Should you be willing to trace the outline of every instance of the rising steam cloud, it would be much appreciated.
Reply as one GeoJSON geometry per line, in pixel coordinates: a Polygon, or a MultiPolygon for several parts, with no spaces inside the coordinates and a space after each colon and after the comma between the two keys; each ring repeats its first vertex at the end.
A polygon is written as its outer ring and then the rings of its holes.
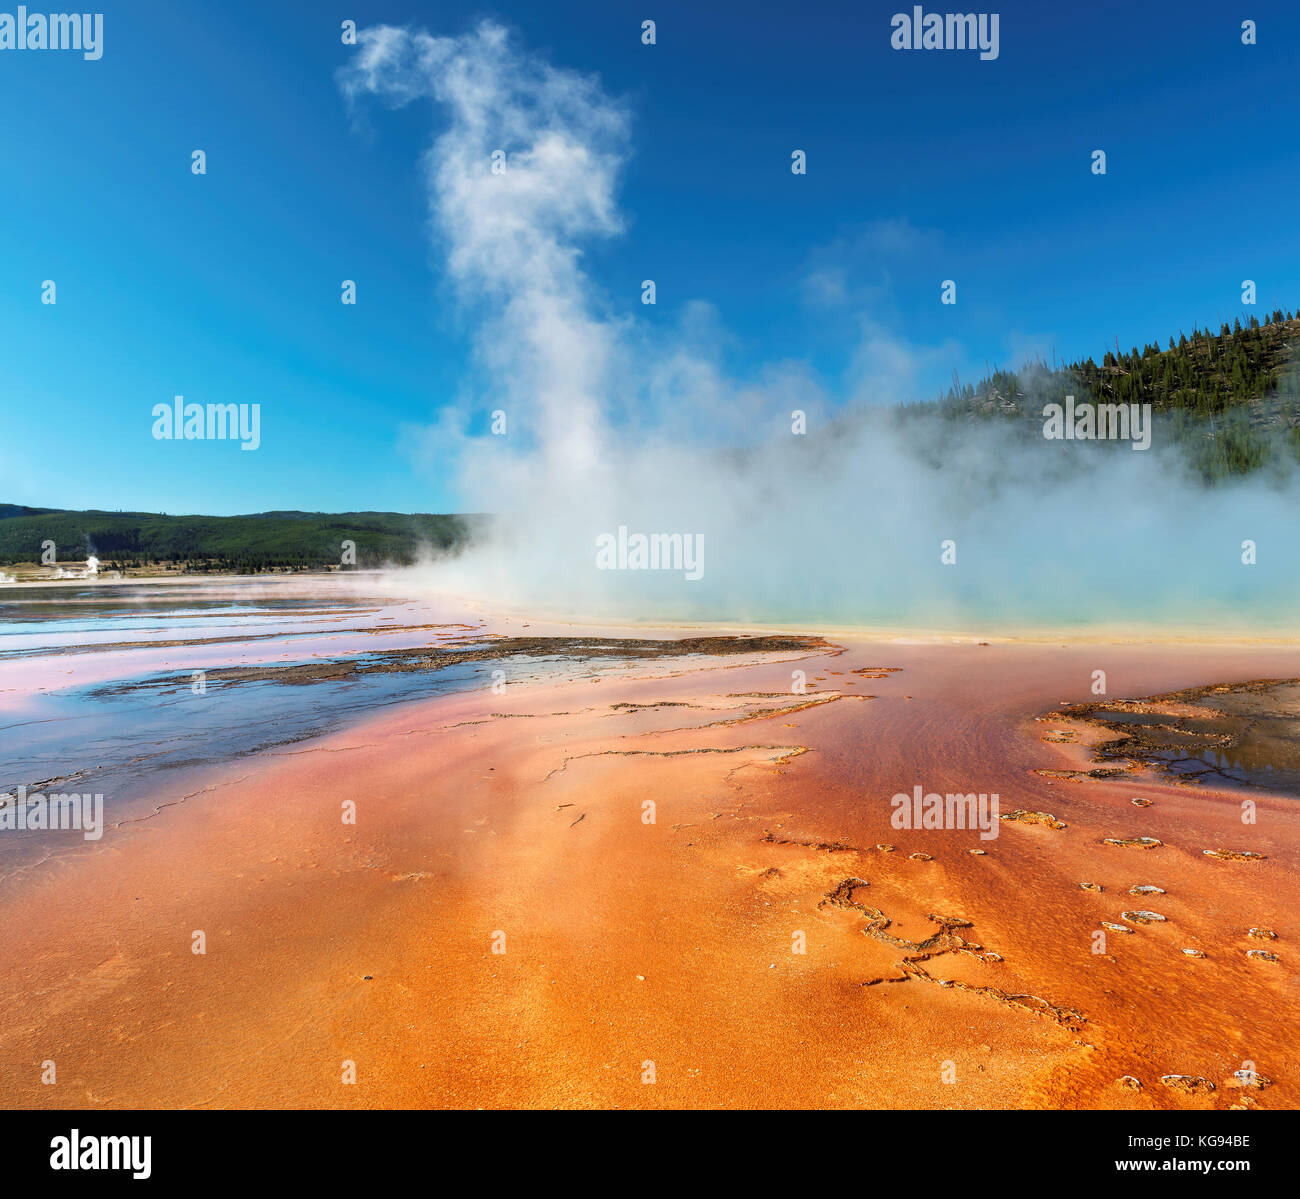
{"type": "Polygon", "coordinates": [[[455,404],[415,436],[435,470],[454,470],[465,510],[498,513],[493,529],[460,558],[428,567],[433,585],[528,610],[624,617],[973,628],[1106,622],[1228,626],[1234,632],[1286,628],[1300,593],[1294,476],[1205,489],[1190,482],[1173,452],[1124,450],[1083,456],[1077,444],[1011,442],[992,427],[955,432],[936,417],[900,423],[880,402],[905,399],[918,352],[866,319],[855,374],[835,396],[801,363],[775,362],[753,381],[728,378],[715,347],[723,331],[711,308],[693,303],[673,334],[608,310],[582,267],[582,246],[623,233],[616,184],[631,145],[631,115],[596,79],[554,66],[520,48],[508,30],[488,21],[462,36],[442,37],[387,26],[365,30],[338,82],[351,108],[431,102],[435,136],[422,161],[435,246],[476,334],[480,389],[472,405],[455,404]],[[703,535],[704,573],[695,582],[674,571],[597,570],[597,538],[622,526],[634,532],[703,535]],[[487,431],[488,412],[506,413],[507,436],[487,431]],[[941,563],[941,542],[956,541],[956,565],[941,563]],[[807,434],[791,433],[793,411],[806,412],[807,434]],[[1257,564],[1242,564],[1244,541],[1256,543],[1257,564]],[[505,172],[492,170],[497,151],[505,151],[505,172]],[[847,408],[867,396],[876,406],[847,408]]]}

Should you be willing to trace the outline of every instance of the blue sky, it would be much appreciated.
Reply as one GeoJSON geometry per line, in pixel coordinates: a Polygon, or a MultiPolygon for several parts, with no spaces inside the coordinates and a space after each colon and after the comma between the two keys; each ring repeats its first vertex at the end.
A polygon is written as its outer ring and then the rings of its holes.
{"type": "Polygon", "coordinates": [[[1241,315],[1241,280],[1257,280],[1260,311],[1300,305],[1299,144],[1288,132],[1296,108],[1300,10],[1294,3],[1140,5],[1000,3],[1000,57],[890,49],[891,3],[416,4],[104,4],[104,56],[96,63],[65,53],[0,52],[0,142],[5,240],[0,259],[1,394],[0,502],[227,514],[272,509],[443,511],[460,508],[450,463],[420,463],[410,452],[411,430],[474,393],[473,326],[457,308],[426,230],[427,200],[417,161],[437,126],[425,103],[351,122],[334,76],[352,51],[339,42],[343,18],[461,33],[483,14],[503,21],[556,65],[594,74],[631,111],[631,155],[620,181],[624,234],[586,248],[585,266],[603,311],[671,328],[695,300],[715,307],[729,372],[743,381],[782,359],[807,363],[834,397],[861,392],[848,376],[865,322],[916,350],[919,397],[1032,349],[1072,359],[1241,315]],[[160,443],[150,436],[152,406],[180,393],[193,402],[260,402],[263,445],[252,454],[229,442],[160,443]],[[657,280],[658,306],[639,304],[641,279],[657,280]],[[958,281],[958,305],[939,304],[942,279],[958,281]],[[357,280],[359,304],[339,304],[342,279],[357,280]],[[1258,22],[1258,45],[1241,45],[1240,20],[1258,22]],[[794,148],[808,152],[807,176],[789,173],[794,148]],[[1089,154],[1105,149],[1109,174],[1092,176],[1089,154]],[[193,149],[207,151],[208,175],[189,173],[193,149]],[[657,45],[641,45],[640,21],[657,21],[657,45]],[[40,304],[42,280],[56,280],[58,304],[40,304]]]}

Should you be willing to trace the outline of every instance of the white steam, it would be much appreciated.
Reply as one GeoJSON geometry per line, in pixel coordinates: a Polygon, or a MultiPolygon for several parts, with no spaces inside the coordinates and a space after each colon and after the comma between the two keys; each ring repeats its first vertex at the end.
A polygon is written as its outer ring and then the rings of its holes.
{"type": "MultiPolygon", "coordinates": [[[[481,378],[473,423],[459,405],[413,435],[432,468],[455,471],[465,510],[500,514],[493,533],[460,558],[431,567],[436,586],[534,610],[629,617],[962,626],[1013,623],[1228,621],[1237,629],[1290,622],[1300,578],[1294,477],[1207,490],[1186,482],[1171,454],[1117,449],[1079,459],[1086,447],[1060,442],[1012,445],[993,427],[957,432],[936,418],[900,423],[878,404],[913,397],[919,361],[936,351],[914,349],[865,316],[850,376],[830,392],[804,363],[775,362],[748,381],[729,378],[718,349],[726,330],[708,305],[689,304],[672,334],[605,311],[580,259],[583,244],[622,233],[616,181],[630,147],[630,114],[594,80],[525,53],[502,27],[487,21],[463,36],[441,37],[384,26],[365,30],[339,85],[354,109],[370,97],[393,106],[432,100],[437,134],[423,159],[433,236],[465,311],[476,324],[481,378]],[[704,577],[690,582],[681,571],[597,570],[596,539],[622,527],[636,533],[704,535],[704,577]],[[487,414],[504,410],[508,434],[492,435],[487,414]],[[955,566],[940,562],[943,541],[957,542],[955,566]],[[793,411],[806,412],[807,434],[791,433],[793,411]],[[1256,543],[1256,565],[1242,563],[1246,541],[1256,543]],[[844,404],[876,403],[845,416],[844,404]]],[[[833,299],[846,282],[826,264],[809,276],[810,290],[833,299]]]]}

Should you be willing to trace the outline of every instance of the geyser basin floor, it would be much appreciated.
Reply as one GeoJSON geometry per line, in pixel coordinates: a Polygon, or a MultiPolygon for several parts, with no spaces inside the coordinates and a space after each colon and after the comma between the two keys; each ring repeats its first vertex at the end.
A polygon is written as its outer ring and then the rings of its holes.
{"type": "Polygon", "coordinates": [[[1108,700],[1073,706],[1054,714],[1065,729],[1078,721],[1106,732],[1094,745],[1098,762],[1120,763],[1120,769],[1153,763],[1171,779],[1188,784],[1211,782],[1221,786],[1259,787],[1300,798],[1300,679],[1270,679],[1197,687],[1141,700],[1108,700]]]}
{"type": "Polygon", "coordinates": [[[1,1079],[11,1103],[22,1106],[437,1106],[1296,1107],[1300,1054],[1292,1031],[1300,914],[1300,805],[1255,789],[1256,823],[1242,824],[1240,794],[1170,785],[1139,773],[1076,782],[1037,772],[1087,768],[1092,752],[1037,718],[1064,702],[1087,703],[1093,669],[1107,669],[1112,693],[1141,697],[1217,682],[1300,675],[1300,649],[854,643],[792,662],[713,658],[609,676],[446,696],[405,706],[290,752],[246,759],[185,804],[119,830],[90,851],[25,869],[0,883],[1,1079]],[[993,841],[967,830],[895,830],[890,795],[925,790],[999,792],[1003,809],[1056,817],[1002,821],[993,841]],[[1263,1089],[1234,1085],[1246,1061],[1272,1083],[1263,1089]],[[791,670],[807,671],[808,694],[791,695],[791,670]],[[57,1062],[58,1084],[41,1086],[42,1061],[57,1062]],[[1257,860],[1210,857],[1204,851],[1261,853],[1257,860]]]}

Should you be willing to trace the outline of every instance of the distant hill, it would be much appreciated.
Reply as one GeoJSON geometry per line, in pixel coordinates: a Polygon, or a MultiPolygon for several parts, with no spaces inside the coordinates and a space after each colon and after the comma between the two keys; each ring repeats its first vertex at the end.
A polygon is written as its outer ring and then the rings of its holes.
{"type": "Polygon", "coordinates": [[[54,541],[59,561],[83,560],[92,553],[108,565],[188,564],[190,569],[249,572],[279,568],[319,568],[341,564],[344,540],[355,543],[357,567],[375,567],[388,563],[409,564],[427,552],[451,552],[466,543],[478,518],[454,515],[371,512],[325,513],[282,511],[227,517],[88,510],[76,511],[0,504],[0,565],[39,561],[43,541],[54,541]]]}
{"type": "Polygon", "coordinates": [[[937,413],[952,421],[997,418],[1018,426],[1027,438],[1040,435],[1043,405],[1073,394],[1078,402],[1151,404],[1168,437],[1184,450],[1190,467],[1207,484],[1273,465],[1292,469],[1300,455],[1300,315],[1279,309],[1265,315],[1222,324],[1218,331],[1196,329],[1167,343],[1106,352],[1100,364],[1092,359],[1051,366],[1039,359],[1016,371],[992,370],[976,385],[958,382],[936,401],[904,406],[908,414],[937,413]]]}
{"type": "MultiPolygon", "coordinates": [[[[1207,485],[1272,467],[1292,471],[1300,457],[1300,315],[1278,309],[1267,316],[1170,338],[1167,349],[1153,344],[1061,365],[1032,362],[1017,371],[993,369],[976,385],[959,382],[934,401],[901,405],[894,411],[899,422],[938,416],[951,431],[934,440],[932,419],[919,419],[915,425],[926,456],[941,467],[964,428],[999,422],[1009,438],[1042,444],[1042,407],[1073,394],[1078,402],[1149,403],[1163,424],[1161,437],[1182,448],[1191,472],[1207,485]]],[[[43,541],[54,541],[60,562],[79,561],[94,553],[109,570],[115,566],[249,572],[272,569],[321,568],[340,565],[344,541],[355,542],[357,567],[411,563],[427,552],[450,553],[464,546],[485,516],[372,512],[327,513],[282,511],[228,517],[50,509],[0,503],[0,566],[39,560],[43,541]]],[[[1116,443],[1096,442],[1099,453],[1116,443]]]]}

